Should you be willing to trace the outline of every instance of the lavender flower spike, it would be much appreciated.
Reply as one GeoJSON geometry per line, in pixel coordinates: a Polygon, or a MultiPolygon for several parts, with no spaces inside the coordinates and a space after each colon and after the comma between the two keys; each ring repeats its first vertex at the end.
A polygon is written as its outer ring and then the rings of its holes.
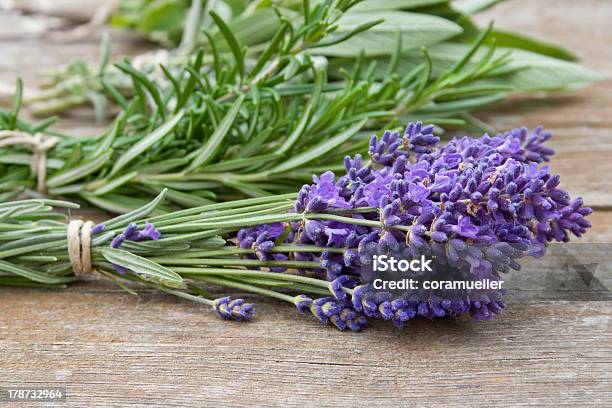
{"type": "Polygon", "coordinates": [[[366,317],[355,310],[349,302],[340,302],[332,297],[326,297],[322,298],[319,298],[313,301],[310,309],[313,315],[319,319],[324,324],[332,323],[337,328],[342,331],[349,329],[356,332],[361,330],[365,325],[367,321],[366,317]]]}
{"type": "Polygon", "coordinates": [[[254,314],[254,305],[246,302],[242,299],[235,299],[233,300],[229,297],[222,297],[224,298],[219,298],[214,301],[213,309],[217,315],[226,320],[233,320],[237,321],[250,320],[254,314]]]}
{"type": "Polygon", "coordinates": [[[103,232],[106,228],[106,225],[103,223],[101,223],[96,225],[92,228],[91,233],[92,235],[96,235],[103,232]]]}
{"type": "MultiPolygon", "coordinates": [[[[111,243],[111,248],[117,249],[121,247],[125,241],[140,241],[148,239],[151,240],[159,240],[161,236],[161,232],[158,231],[152,223],[145,221],[145,227],[139,231],[137,225],[133,223],[129,224],[124,230],[123,232],[114,237],[111,243]]],[[[127,269],[119,265],[113,264],[114,268],[119,274],[124,275],[127,273],[127,269]]],[[[103,231],[106,226],[103,224],[98,224],[91,230],[103,231]]]]}
{"type": "Polygon", "coordinates": [[[305,314],[310,311],[310,307],[312,306],[313,300],[307,296],[303,294],[294,297],[293,302],[296,307],[301,314],[305,314]]]}

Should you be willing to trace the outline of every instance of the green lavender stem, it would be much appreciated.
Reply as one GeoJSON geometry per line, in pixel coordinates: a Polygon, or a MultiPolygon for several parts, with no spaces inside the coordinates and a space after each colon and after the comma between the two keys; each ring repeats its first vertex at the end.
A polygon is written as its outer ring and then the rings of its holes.
{"type": "MultiPolygon", "coordinates": [[[[92,259],[94,266],[100,273],[131,292],[121,281],[133,281],[187,299],[211,305],[211,300],[192,292],[197,289],[190,287],[188,281],[211,283],[286,300],[293,299],[285,291],[323,295],[332,293],[329,282],[306,276],[269,272],[263,269],[274,267],[317,270],[321,265],[317,262],[288,260],[284,261],[264,261],[242,258],[247,254],[252,254],[253,250],[228,246],[219,234],[235,231],[243,226],[235,221],[248,214],[263,212],[273,213],[251,216],[251,220],[300,220],[301,215],[286,213],[291,208],[294,195],[248,199],[237,202],[213,204],[150,218],[160,225],[163,236],[159,241],[125,242],[121,250],[109,248],[110,240],[132,223],[142,226],[149,215],[153,214],[164,198],[165,191],[149,205],[108,221],[107,230],[92,240],[92,259]],[[134,274],[120,275],[115,270],[114,263],[134,270],[134,274]],[[243,267],[254,267],[258,270],[239,269],[243,267]]],[[[0,213],[5,215],[5,221],[0,223],[0,284],[53,287],[60,287],[77,279],[72,273],[72,268],[67,251],[67,225],[51,219],[53,206],[77,209],[75,204],[54,200],[31,200],[0,204],[0,213]]],[[[313,246],[278,245],[273,252],[322,251],[327,249],[313,246]]],[[[312,218],[329,216],[339,219],[356,220],[336,214],[308,214],[312,218]]],[[[340,252],[344,250],[337,247],[331,251],[340,252]]],[[[353,293],[349,288],[346,293],[353,293]]]]}

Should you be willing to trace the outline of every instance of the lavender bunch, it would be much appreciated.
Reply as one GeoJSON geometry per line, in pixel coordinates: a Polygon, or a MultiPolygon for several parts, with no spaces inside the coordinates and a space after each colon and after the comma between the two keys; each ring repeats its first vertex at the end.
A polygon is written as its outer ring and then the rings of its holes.
{"type": "MultiPolygon", "coordinates": [[[[409,124],[402,136],[399,132],[385,132],[381,138],[372,137],[369,146],[369,163],[365,165],[361,155],[345,159],[345,174],[337,179],[331,171],[314,178],[314,184],[302,186],[293,210],[302,220],[246,227],[237,233],[239,248],[250,248],[254,252],[245,257],[261,259],[294,259],[320,263],[314,273],[331,281],[343,276],[362,277],[362,259],[368,245],[386,248],[405,244],[413,255],[424,253],[439,255],[455,266],[464,262],[473,276],[479,279],[499,279],[501,273],[520,268],[518,259],[525,256],[542,256],[549,241],[568,241],[571,235],[580,236],[591,226],[585,217],[593,211],[584,205],[581,198],[571,200],[569,194],[559,187],[560,177],[545,164],[555,152],[544,143],[552,136],[539,127],[531,132],[524,128],[516,129],[492,137],[486,134],[479,138],[455,138],[442,147],[431,126],[409,124]],[[287,252],[284,248],[292,245],[310,249],[287,252]],[[350,217],[333,215],[339,211],[353,211],[350,217]]],[[[453,302],[448,299],[434,299],[428,302],[394,301],[384,294],[378,299],[368,298],[362,286],[358,286],[353,297],[354,308],[370,316],[392,319],[399,326],[416,315],[431,317],[454,316],[468,312],[478,320],[489,319],[503,309],[502,291],[475,292],[463,302],[453,302]]]]}
{"type": "Polygon", "coordinates": [[[592,213],[579,198],[572,200],[559,184],[560,178],[545,164],[555,152],[544,144],[551,136],[542,130],[517,129],[494,136],[456,138],[441,146],[430,125],[410,124],[404,133],[387,132],[370,140],[367,161],[358,155],[344,160],[345,174],[338,178],[330,171],[314,177],[314,184],[303,186],[298,193],[211,204],[169,213],[157,213],[166,191],[146,206],[98,225],[73,221],[68,226],[60,221],[65,215],[51,212],[52,206],[74,208],[74,204],[49,200],[16,201],[0,204],[0,284],[59,287],[96,271],[130,291],[127,280],[210,306],[222,319],[249,320],[255,312],[252,304],[222,296],[216,299],[202,285],[207,284],[278,299],[341,330],[360,330],[369,318],[391,320],[398,328],[417,316],[432,318],[470,314],[477,320],[488,320],[504,309],[503,290],[472,291],[459,300],[434,295],[426,301],[395,296],[387,292],[373,292],[364,281],[364,261],[372,247],[382,249],[403,245],[413,254],[432,254],[477,279],[498,279],[503,273],[520,268],[520,257],[542,255],[550,241],[568,241],[571,234],[580,236],[591,226],[585,217],[592,213]]]}

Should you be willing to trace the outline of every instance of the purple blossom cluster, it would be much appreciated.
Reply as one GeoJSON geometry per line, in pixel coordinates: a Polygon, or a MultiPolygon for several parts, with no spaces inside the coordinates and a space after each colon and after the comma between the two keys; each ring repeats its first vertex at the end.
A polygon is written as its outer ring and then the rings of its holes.
{"type": "Polygon", "coordinates": [[[216,314],[223,319],[228,320],[242,321],[247,320],[251,320],[255,312],[253,304],[247,303],[242,299],[232,299],[229,297],[225,297],[214,300],[213,309],[216,314]]]}
{"type": "Polygon", "coordinates": [[[380,318],[384,320],[391,320],[396,327],[401,328],[409,320],[417,316],[432,319],[438,317],[455,317],[469,312],[475,321],[489,320],[496,314],[500,313],[505,306],[502,297],[503,293],[499,291],[489,291],[485,293],[472,294],[468,299],[447,299],[434,297],[426,301],[413,299],[393,298],[389,292],[371,292],[366,285],[360,285],[353,290],[352,303],[354,310],[364,313],[367,317],[380,318]]]}
{"type": "MultiPolygon", "coordinates": [[[[238,232],[237,237],[240,249],[253,249],[254,254],[250,257],[262,261],[284,261],[288,260],[288,255],[281,253],[270,253],[269,251],[275,246],[275,242],[285,231],[285,226],[280,223],[265,225],[260,225],[250,228],[243,229],[238,232]]],[[[278,267],[271,267],[270,270],[274,272],[282,272],[286,268],[278,267]]],[[[293,233],[291,230],[287,236],[287,240],[293,239],[293,233]]]]}
{"type": "MultiPolygon", "coordinates": [[[[328,171],[301,188],[295,203],[294,212],[310,215],[298,223],[276,223],[243,229],[237,235],[240,248],[253,248],[258,259],[287,259],[318,261],[321,267],[314,271],[332,281],[343,275],[360,276],[362,248],[371,243],[383,248],[404,245],[420,254],[425,250],[446,255],[450,262],[468,261],[472,273],[478,278],[499,277],[499,273],[520,267],[515,259],[527,255],[542,255],[548,242],[555,241],[567,242],[572,234],[579,237],[591,226],[586,218],[593,210],[584,206],[581,198],[572,199],[560,186],[560,176],[551,172],[547,163],[555,151],[544,144],[552,136],[540,128],[531,131],[523,128],[492,136],[454,138],[443,146],[433,132],[435,128],[418,123],[408,125],[403,135],[398,132],[386,132],[379,138],[374,136],[369,143],[369,164],[360,156],[344,158],[346,174],[339,177],[328,171]],[[269,253],[278,243],[319,246],[319,252],[269,253]],[[317,219],[312,214],[346,209],[345,216],[355,220],[317,219]],[[359,221],[376,221],[374,226],[359,221]]],[[[358,287],[352,301],[352,312],[393,320],[398,327],[414,316],[436,317],[454,316],[468,312],[478,320],[489,319],[504,308],[501,291],[479,294],[462,302],[440,299],[417,303],[401,299],[373,299],[358,287]]]]}
{"type": "Polygon", "coordinates": [[[160,240],[161,234],[155,227],[151,222],[145,221],[145,225],[143,229],[139,230],[137,225],[133,223],[129,224],[124,230],[123,232],[119,234],[114,237],[111,243],[111,248],[118,248],[126,241],[132,241],[136,242],[146,240],[160,240]]]}
{"type": "Polygon", "coordinates": [[[314,300],[304,295],[299,295],[295,297],[293,302],[300,313],[305,314],[310,313],[316,317],[321,323],[326,324],[330,323],[340,330],[344,330],[349,329],[356,332],[361,330],[365,326],[367,319],[364,314],[354,309],[351,303],[345,299],[340,299],[331,296],[319,298],[314,300]]]}

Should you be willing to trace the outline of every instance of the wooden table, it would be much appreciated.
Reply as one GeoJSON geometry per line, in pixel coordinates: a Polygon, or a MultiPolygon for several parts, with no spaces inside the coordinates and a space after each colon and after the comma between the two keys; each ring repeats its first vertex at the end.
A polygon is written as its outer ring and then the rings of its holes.
{"type": "MultiPolygon", "coordinates": [[[[361,405],[378,406],[527,406],[612,406],[612,300],[607,293],[589,287],[570,297],[540,296],[517,290],[505,312],[496,320],[475,325],[467,320],[413,321],[400,333],[384,322],[373,324],[362,333],[339,333],[272,301],[258,301],[258,316],[251,324],[225,323],[197,305],[152,292],[143,292],[136,298],[102,282],[76,285],[62,292],[0,288],[0,386],[64,386],[67,390],[66,406],[249,406],[258,405],[325,406],[361,405]]],[[[612,82],[602,82],[584,90],[559,94],[516,97],[482,114],[499,129],[543,124],[556,135],[551,145],[559,151],[553,168],[561,174],[566,188],[598,209],[591,219],[595,226],[582,242],[612,242],[612,82]]],[[[565,45],[581,57],[584,64],[608,76],[612,75],[612,3],[605,0],[516,0],[505,3],[479,18],[483,23],[494,17],[498,27],[520,31],[565,45]]],[[[77,56],[96,58],[97,39],[68,44],[32,37],[24,20],[0,14],[0,81],[10,83],[19,75],[32,84],[38,69],[52,66],[77,56]]],[[[80,114],[64,120],[65,126],[74,134],[94,134],[89,114],[80,114]]],[[[145,46],[131,38],[115,36],[115,52],[133,54],[145,46]]],[[[597,277],[609,283],[609,275],[597,277]]]]}

